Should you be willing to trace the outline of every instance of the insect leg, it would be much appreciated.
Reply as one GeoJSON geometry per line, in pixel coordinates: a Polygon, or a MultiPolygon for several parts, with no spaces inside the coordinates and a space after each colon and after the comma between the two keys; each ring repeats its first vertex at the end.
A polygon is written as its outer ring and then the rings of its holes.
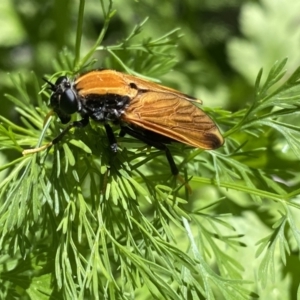
{"type": "Polygon", "coordinates": [[[109,142],[110,146],[110,147],[113,152],[117,152],[118,147],[115,136],[112,130],[112,129],[109,124],[104,124],[104,125],[109,142]]]}
{"type": "Polygon", "coordinates": [[[68,126],[64,128],[64,129],[57,137],[52,140],[51,144],[53,145],[58,143],[65,135],[65,134],[69,132],[69,130],[73,128],[73,127],[82,128],[86,126],[89,122],[89,118],[87,117],[81,120],[77,121],[74,121],[68,124],[68,126]]]}
{"type": "Polygon", "coordinates": [[[65,127],[63,131],[49,143],[40,147],[32,149],[28,149],[23,151],[22,154],[25,155],[39,152],[48,148],[55,144],[56,144],[64,137],[66,133],[68,133],[71,128],[76,127],[81,128],[86,126],[89,122],[89,118],[87,117],[79,121],[76,121],[69,123],[67,127],[65,127]]]}
{"type": "Polygon", "coordinates": [[[137,131],[131,128],[125,126],[121,126],[121,133],[123,137],[125,133],[126,133],[142,141],[147,144],[165,152],[168,161],[170,166],[171,171],[174,176],[177,176],[179,172],[170,151],[167,146],[163,143],[162,142],[158,142],[137,131]]]}
{"type": "Polygon", "coordinates": [[[124,127],[121,127],[121,129],[119,133],[120,138],[121,137],[124,137],[126,133],[126,130],[125,132],[124,127]]]}

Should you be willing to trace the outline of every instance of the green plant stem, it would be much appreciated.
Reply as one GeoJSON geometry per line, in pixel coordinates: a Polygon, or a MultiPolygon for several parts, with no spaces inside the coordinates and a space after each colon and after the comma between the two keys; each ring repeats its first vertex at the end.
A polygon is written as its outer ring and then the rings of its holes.
{"type": "MultiPolygon", "coordinates": [[[[109,6],[107,12],[104,12],[104,16],[105,18],[103,27],[99,35],[97,40],[94,45],[91,49],[75,66],[75,72],[78,72],[80,68],[86,64],[90,59],[99,45],[100,45],[107,31],[110,21],[113,16],[115,12],[115,10],[112,10],[112,1],[110,0],[109,2],[109,6]]],[[[103,0],[101,2],[103,7],[104,7],[103,0]]],[[[83,1],[85,0],[81,0],[83,1]]]]}
{"type": "Polygon", "coordinates": [[[282,194],[278,194],[269,192],[263,190],[257,189],[234,183],[226,182],[223,181],[218,184],[217,184],[216,180],[202,177],[193,177],[192,181],[204,184],[217,186],[243,192],[261,197],[263,198],[270,199],[286,203],[287,201],[289,206],[290,205],[299,209],[300,209],[300,205],[298,205],[295,203],[288,201],[289,200],[294,196],[300,193],[300,189],[291,193],[282,194]]]}
{"type": "Polygon", "coordinates": [[[84,14],[85,0],[80,0],[79,4],[78,17],[78,21],[76,33],[75,51],[74,68],[75,70],[80,60],[80,53],[81,45],[82,31],[84,16],[84,14]]]}

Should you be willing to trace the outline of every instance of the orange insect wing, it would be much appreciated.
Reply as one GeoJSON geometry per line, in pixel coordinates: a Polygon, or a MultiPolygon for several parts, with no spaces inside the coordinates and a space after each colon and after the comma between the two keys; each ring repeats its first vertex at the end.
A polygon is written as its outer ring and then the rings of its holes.
{"type": "Polygon", "coordinates": [[[106,69],[101,70],[97,70],[88,72],[80,76],[75,80],[75,84],[76,88],[80,95],[85,96],[85,95],[94,94],[102,95],[107,94],[112,94],[128,96],[133,99],[138,93],[138,90],[156,92],[172,93],[180,96],[180,97],[190,101],[194,101],[198,103],[202,103],[202,101],[198,99],[192,97],[173,89],[160,85],[153,82],[142,79],[138,77],[126,74],[117,71],[106,69]]]}
{"type": "Polygon", "coordinates": [[[126,122],[171,138],[175,140],[192,146],[197,148],[208,149],[214,149],[219,147],[223,144],[224,140],[217,127],[210,117],[199,108],[185,98],[181,97],[181,94],[175,94],[167,92],[158,92],[149,91],[140,94],[135,98],[131,100],[130,104],[121,119],[126,122]]]}
{"type": "Polygon", "coordinates": [[[99,70],[91,71],[87,73],[82,75],[75,80],[75,86],[80,96],[84,96],[94,94],[100,95],[111,94],[121,95],[128,96],[131,98],[135,97],[137,95],[138,91],[130,87],[127,82],[124,78],[127,75],[113,70],[109,70],[103,69],[105,70],[99,70]]]}

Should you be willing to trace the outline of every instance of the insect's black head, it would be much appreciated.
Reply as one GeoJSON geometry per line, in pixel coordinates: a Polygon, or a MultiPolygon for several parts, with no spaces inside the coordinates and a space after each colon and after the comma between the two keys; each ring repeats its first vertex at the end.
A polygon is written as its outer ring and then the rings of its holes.
{"type": "Polygon", "coordinates": [[[76,91],[73,87],[72,82],[65,76],[61,76],[56,80],[55,84],[52,83],[45,79],[44,80],[49,84],[49,88],[52,92],[50,99],[50,105],[58,116],[63,124],[68,123],[71,119],[70,115],[78,111],[79,107],[78,98],[76,91]]]}

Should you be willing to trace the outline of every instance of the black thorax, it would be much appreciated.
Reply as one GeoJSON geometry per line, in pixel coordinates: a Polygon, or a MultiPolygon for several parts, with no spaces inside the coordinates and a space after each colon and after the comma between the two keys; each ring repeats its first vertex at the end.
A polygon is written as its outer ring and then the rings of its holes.
{"type": "Polygon", "coordinates": [[[95,94],[90,94],[83,97],[79,95],[81,104],[80,114],[84,117],[88,116],[89,117],[96,121],[103,122],[109,121],[111,122],[118,123],[121,116],[129,105],[130,99],[128,96],[123,96],[115,94],[107,94],[103,95],[95,94]]]}

